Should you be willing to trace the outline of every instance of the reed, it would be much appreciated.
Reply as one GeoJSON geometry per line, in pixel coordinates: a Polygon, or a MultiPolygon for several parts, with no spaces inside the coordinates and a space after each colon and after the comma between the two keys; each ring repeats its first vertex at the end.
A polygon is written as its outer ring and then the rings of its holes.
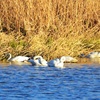
{"type": "Polygon", "coordinates": [[[99,0],[70,0],[19,0],[1,0],[0,3],[0,32],[1,30],[0,37],[0,48],[2,52],[0,54],[1,55],[5,52],[10,52],[14,55],[22,54],[23,55],[32,55],[30,56],[38,55],[42,55],[48,59],[48,60],[53,58],[62,56],[63,55],[69,55],[76,56],[84,52],[86,53],[90,51],[95,50],[99,51],[100,49],[100,5],[99,0]]]}

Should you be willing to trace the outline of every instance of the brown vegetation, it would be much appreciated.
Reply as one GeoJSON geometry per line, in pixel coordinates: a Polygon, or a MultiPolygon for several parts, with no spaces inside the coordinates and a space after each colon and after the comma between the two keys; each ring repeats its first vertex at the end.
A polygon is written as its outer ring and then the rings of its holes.
{"type": "MultiPolygon", "coordinates": [[[[14,55],[20,55],[18,54],[27,55],[32,55],[30,56],[38,55],[42,55],[48,59],[59,57],[63,55],[67,55],[76,56],[80,54],[81,53],[86,53],[90,51],[95,50],[99,51],[100,49],[100,0],[0,0],[0,32],[1,30],[0,37],[0,48],[1,52],[0,55],[4,54],[4,52],[10,52],[14,55]]],[[[1,58],[3,58],[2,55],[1,58]]]]}

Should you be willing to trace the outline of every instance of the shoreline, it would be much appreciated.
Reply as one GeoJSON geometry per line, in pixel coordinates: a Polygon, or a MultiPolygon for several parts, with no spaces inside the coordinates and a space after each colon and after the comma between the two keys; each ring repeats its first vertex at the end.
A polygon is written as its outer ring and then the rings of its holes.
{"type": "MultiPolygon", "coordinates": [[[[79,57],[78,62],[74,63],[64,63],[64,67],[65,65],[67,69],[69,67],[75,68],[73,67],[83,67],[80,65],[92,65],[96,64],[96,65],[100,64],[100,59],[99,57],[96,61],[96,58],[95,60],[91,59],[93,60],[86,58],[80,58],[79,57]]],[[[23,65],[28,66],[28,65],[33,67],[35,66],[31,65],[31,63],[12,63],[5,61],[6,62],[0,61],[0,66],[5,67],[12,65],[17,66],[25,66],[23,65]]]]}

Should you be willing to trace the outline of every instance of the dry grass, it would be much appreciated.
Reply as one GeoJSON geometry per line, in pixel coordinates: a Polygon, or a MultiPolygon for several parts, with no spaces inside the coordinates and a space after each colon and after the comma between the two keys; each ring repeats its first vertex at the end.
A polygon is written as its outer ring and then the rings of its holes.
{"type": "Polygon", "coordinates": [[[26,55],[33,55],[31,56],[38,55],[42,55],[48,60],[52,58],[59,57],[63,55],[69,55],[76,56],[80,54],[81,53],[86,53],[90,51],[95,50],[100,51],[100,0],[60,0],[62,1],[56,0],[6,0],[1,0],[0,3],[0,32],[1,30],[0,37],[0,47],[1,51],[0,55],[1,55],[5,52],[11,52],[14,56],[19,54],[26,55]]]}

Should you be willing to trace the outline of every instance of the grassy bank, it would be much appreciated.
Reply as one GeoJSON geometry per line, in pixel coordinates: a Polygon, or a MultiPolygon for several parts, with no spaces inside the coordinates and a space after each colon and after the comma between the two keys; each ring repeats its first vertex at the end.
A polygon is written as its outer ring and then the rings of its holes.
{"type": "Polygon", "coordinates": [[[41,55],[48,60],[51,59],[62,56],[63,55],[69,55],[74,56],[76,57],[82,53],[87,53],[91,51],[100,51],[100,5],[99,0],[91,1],[93,0],[63,0],[59,1],[55,0],[22,0],[24,1],[16,0],[4,0],[0,1],[0,51],[1,49],[0,56],[0,60],[3,60],[4,58],[3,54],[7,52],[9,52],[13,54],[13,56],[20,55],[32,56],[37,55],[41,55]]]}

